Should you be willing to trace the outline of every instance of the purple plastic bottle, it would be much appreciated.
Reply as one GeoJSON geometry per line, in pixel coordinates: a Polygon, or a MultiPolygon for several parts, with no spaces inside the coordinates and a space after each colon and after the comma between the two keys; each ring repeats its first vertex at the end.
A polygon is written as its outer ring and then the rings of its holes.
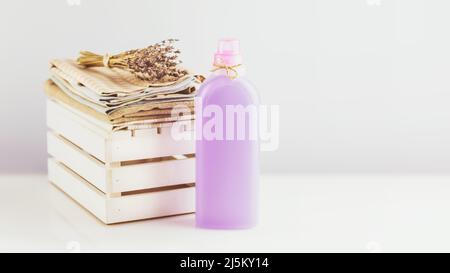
{"type": "Polygon", "coordinates": [[[258,95],[252,85],[245,79],[241,56],[239,50],[239,41],[232,39],[224,39],[219,41],[218,49],[214,58],[214,72],[200,87],[196,100],[196,223],[198,227],[220,229],[240,229],[253,227],[257,224],[259,182],[259,153],[257,116],[258,112],[258,95]]]}

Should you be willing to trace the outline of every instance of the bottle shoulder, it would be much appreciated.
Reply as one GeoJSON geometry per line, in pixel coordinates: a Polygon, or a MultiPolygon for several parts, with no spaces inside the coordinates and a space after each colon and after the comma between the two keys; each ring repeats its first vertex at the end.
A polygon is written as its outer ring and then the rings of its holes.
{"type": "Polygon", "coordinates": [[[225,75],[215,75],[213,74],[205,80],[205,82],[201,85],[197,94],[197,97],[205,98],[216,95],[218,93],[225,92],[229,92],[232,90],[238,90],[238,92],[243,93],[249,96],[255,102],[259,102],[259,96],[257,91],[253,84],[244,76],[239,77],[234,79],[231,79],[225,75]]]}

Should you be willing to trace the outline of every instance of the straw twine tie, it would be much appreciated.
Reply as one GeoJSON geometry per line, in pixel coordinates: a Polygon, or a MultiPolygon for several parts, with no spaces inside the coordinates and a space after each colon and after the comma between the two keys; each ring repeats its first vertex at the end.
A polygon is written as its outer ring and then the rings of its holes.
{"type": "Polygon", "coordinates": [[[213,72],[220,70],[225,70],[226,72],[227,77],[228,77],[232,80],[238,77],[239,75],[236,69],[242,65],[240,64],[232,66],[222,65],[214,65],[214,68],[210,71],[213,72]],[[233,73],[232,75],[230,74],[233,73]]]}

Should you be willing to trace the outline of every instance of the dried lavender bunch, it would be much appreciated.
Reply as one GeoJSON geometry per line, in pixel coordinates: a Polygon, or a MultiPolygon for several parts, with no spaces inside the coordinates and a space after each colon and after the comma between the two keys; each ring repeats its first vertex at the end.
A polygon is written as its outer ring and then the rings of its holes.
{"type": "Polygon", "coordinates": [[[131,50],[112,56],[106,55],[102,56],[88,51],[81,51],[80,56],[77,60],[78,64],[82,65],[86,67],[101,66],[120,68],[130,71],[140,79],[153,83],[163,83],[175,81],[188,74],[188,71],[178,66],[182,62],[178,59],[180,51],[174,47],[174,43],[179,40],[174,39],[168,39],[142,49],[131,50]]]}

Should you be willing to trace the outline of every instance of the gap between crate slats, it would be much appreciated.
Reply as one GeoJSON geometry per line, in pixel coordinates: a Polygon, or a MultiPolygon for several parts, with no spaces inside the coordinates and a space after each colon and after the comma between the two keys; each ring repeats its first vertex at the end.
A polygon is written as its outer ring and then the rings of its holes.
{"type": "Polygon", "coordinates": [[[88,153],[84,151],[63,137],[49,131],[47,134],[48,152],[54,158],[63,163],[103,192],[110,194],[147,189],[180,184],[191,183],[195,181],[195,158],[190,156],[181,156],[167,157],[162,160],[151,159],[113,164],[105,164],[88,153]]]}

